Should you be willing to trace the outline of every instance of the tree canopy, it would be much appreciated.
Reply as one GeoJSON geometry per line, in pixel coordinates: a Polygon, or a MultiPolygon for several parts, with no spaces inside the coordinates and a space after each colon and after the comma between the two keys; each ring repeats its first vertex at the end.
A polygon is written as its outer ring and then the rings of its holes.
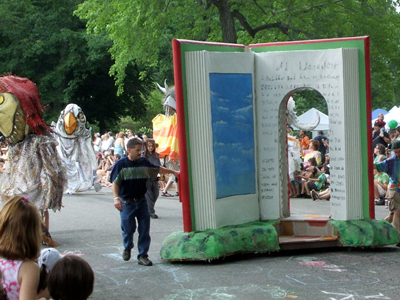
{"type": "MultiPolygon", "coordinates": [[[[370,35],[371,39],[371,60],[373,108],[389,109],[399,103],[398,87],[400,83],[399,32],[399,15],[393,5],[400,1],[354,0],[283,0],[278,2],[270,0],[98,0],[45,1],[35,0],[1,0],[0,5],[0,73],[10,73],[29,78],[38,85],[43,103],[49,107],[45,114],[46,122],[55,121],[66,104],[75,103],[82,107],[90,123],[99,125],[102,131],[113,128],[121,117],[128,116],[144,125],[150,126],[151,120],[161,109],[160,99],[162,95],[155,86],[155,82],[162,84],[165,78],[169,86],[173,85],[173,72],[171,40],[175,38],[247,44],[253,43],[370,35]]],[[[301,111],[315,105],[321,98],[304,94],[299,95],[302,102],[296,105],[301,111]]]]}
{"type": "Polygon", "coordinates": [[[90,124],[97,124],[102,131],[115,127],[120,117],[127,115],[140,119],[145,114],[147,109],[143,96],[155,88],[154,82],[150,80],[151,70],[144,65],[136,64],[135,59],[126,64],[125,71],[128,76],[125,85],[125,91],[123,95],[117,96],[117,88],[114,81],[109,74],[109,70],[112,65],[112,60],[108,50],[112,45],[112,41],[105,33],[97,35],[87,35],[85,22],[72,14],[77,8],[81,0],[61,1],[51,0],[47,1],[23,0],[2,0],[0,4],[0,16],[2,20],[0,30],[0,68],[2,73],[10,73],[29,78],[38,85],[43,105],[47,105],[49,109],[45,111],[45,118],[47,122],[56,121],[61,110],[69,103],[74,103],[81,106],[90,124]],[[147,70],[148,76],[142,76],[143,70],[147,70]]]}
{"type": "Polygon", "coordinates": [[[398,5],[398,1],[354,0],[286,0],[281,1],[265,0],[145,0],[132,1],[128,0],[85,0],[74,13],[87,22],[87,28],[90,33],[100,34],[105,31],[113,42],[110,50],[114,63],[110,71],[122,93],[123,83],[126,75],[125,68],[133,59],[157,70],[155,77],[158,81],[167,78],[172,81],[172,65],[171,42],[172,38],[190,39],[205,41],[237,43],[245,44],[267,42],[345,37],[369,35],[371,40],[372,95],[374,107],[390,108],[400,101],[398,93],[400,62],[398,58],[400,18],[394,5],[398,5]]]}

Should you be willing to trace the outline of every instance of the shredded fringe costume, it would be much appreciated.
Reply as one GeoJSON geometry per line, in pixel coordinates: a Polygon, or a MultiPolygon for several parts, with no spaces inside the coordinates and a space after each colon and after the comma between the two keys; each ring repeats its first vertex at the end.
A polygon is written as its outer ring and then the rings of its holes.
{"type": "Polygon", "coordinates": [[[6,162],[4,172],[0,182],[1,199],[4,201],[9,197],[16,195],[27,197],[32,202],[41,210],[52,209],[53,211],[60,210],[62,206],[62,197],[66,178],[64,169],[60,158],[57,154],[55,141],[49,137],[30,134],[25,140],[9,147],[9,158],[6,162]]]}
{"type": "Polygon", "coordinates": [[[97,160],[95,152],[93,148],[91,137],[91,128],[86,129],[86,118],[81,108],[75,104],[68,104],[61,113],[57,122],[51,124],[54,131],[53,136],[58,143],[57,148],[58,153],[66,169],[68,182],[68,188],[67,192],[71,194],[88,190],[94,186],[96,192],[102,189],[100,182],[95,175],[97,168],[97,160]]]}
{"type": "MultiPolygon", "coordinates": [[[[39,92],[36,84],[28,79],[12,75],[0,76],[0,131],[9,142],[8,159],[5,165],[5,170],[0,180],[0,198],[3,203],[13,196],[18,195],[26,197],[37,206],[42,213],[50,209],[54,211],[61,209],[63,192],[67,182],[65,170],[56,150],[57,143],[51,136],[52,129],[43,121],[43,111],[40,100],[39,92]]],[[[52,246],[56,245],[44,224],[42,238],[44,242],[52,246]]]]}

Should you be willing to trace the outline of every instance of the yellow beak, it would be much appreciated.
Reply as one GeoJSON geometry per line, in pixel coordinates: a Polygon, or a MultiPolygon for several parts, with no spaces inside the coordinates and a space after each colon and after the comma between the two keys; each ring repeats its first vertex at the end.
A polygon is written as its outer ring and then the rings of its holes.
{"type": "Polygon", "coordinates": [[[70,135],[76,130],[77,125],[77,121],[75,117],[72,113],[69,113],[65,115],[64,120],[64,128],[66,133],[70,135]]]}

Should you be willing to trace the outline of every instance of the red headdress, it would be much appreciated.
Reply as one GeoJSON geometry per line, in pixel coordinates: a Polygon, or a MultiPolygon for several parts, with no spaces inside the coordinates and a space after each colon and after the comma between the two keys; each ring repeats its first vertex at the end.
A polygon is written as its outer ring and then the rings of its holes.
{"type": "Polygon", "coordinates": [[[26,123],[31,129],[34,133],[40,135],[44,135],[46,130],[51,131],[50,127],[44,122],[43,117],[43,111],[40,100],[39,91],[35,83],[26,78],[10,75],[0,76],[0,92],[5,93],[11,93],[15,95],[19,101],[21,107],[24,113],[24,119],[26,123]]]}

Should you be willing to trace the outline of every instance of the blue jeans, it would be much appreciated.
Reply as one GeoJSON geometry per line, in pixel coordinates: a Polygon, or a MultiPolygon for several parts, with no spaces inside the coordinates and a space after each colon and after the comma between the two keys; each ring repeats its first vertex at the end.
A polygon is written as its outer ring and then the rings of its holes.
{"type": "Polygon", "coordinates": [[[138,248],[139,252],[137,257],[143,255],[147,255],[150,245],[151,240],[149,230],[150,232],[150,214],[145,196],[143,198],[137,201],[128,201],[121,199],[123,205],[123,209],[120,213],[121,221],[121,226],[123,242],[124,248],[129,250],[134,247],[133,238],[136,228],[136,217],[138,224],[138,248]]]}

